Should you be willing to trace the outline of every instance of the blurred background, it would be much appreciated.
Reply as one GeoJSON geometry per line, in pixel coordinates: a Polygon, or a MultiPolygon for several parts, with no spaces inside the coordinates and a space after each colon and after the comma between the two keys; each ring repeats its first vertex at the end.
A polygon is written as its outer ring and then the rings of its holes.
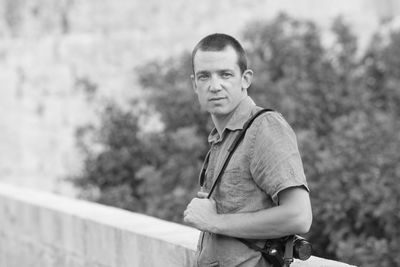
{"type": "Polygon", "coordinates": [[[190,53],[195,44],[208,33],[223,32],[235,36],[246,48],[256,78],[249,92],[258,105],[276,109],[284,115],[296,132],[311,192],[314,216],[314,222],[308,237],[314,243],[315,255],[363,266],[399,266],[400,180],[400,21],[400,2],[395,0],[355,0],[351,1],[299,0],[200,1],[188,0],[163,1],[59,0],[0,0],[0,181],[94,201],[182,223],[182,212],[197,190],[198,171],[207,150],[207,136],[212,126],[207,114],[201,112],[190,84],[190,53]]]}

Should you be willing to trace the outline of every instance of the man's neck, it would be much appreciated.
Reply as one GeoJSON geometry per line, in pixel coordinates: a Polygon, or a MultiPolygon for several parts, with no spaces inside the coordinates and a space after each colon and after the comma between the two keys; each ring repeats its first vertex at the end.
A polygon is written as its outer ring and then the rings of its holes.
{"type": "Polygon", "coordinates": [[[228,114],[223,116],[211,115],[212,120],[219,135],[220,136],[221,136],[223,131],[233,114],[233,112],[232,112],[228,114]]]}

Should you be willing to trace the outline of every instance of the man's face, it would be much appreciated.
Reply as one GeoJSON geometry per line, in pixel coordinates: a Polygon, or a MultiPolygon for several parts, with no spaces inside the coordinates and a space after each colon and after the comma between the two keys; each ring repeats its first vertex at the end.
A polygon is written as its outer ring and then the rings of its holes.
{"type": "Polygon", "coordinates": [[[237,106],[242,99],[247,96],[247,88],[251,85],[252,71],[247,69],[242,75],[238,63],[238,57],[234,49],[228,46],[223,51],[204,51],[198,50],[194,57],[194,75],[192,75],[193,88],[198,96],[201,107],[216,117],[223,117],[230,114],[237,106]]]}

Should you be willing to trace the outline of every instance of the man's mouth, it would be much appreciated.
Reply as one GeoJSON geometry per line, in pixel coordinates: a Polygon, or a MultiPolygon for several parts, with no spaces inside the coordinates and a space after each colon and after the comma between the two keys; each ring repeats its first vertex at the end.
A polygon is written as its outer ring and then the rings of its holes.
{"type": "Polygon", "coordinates": [[[209,101],[213,102],[211,101],[217,101],[225,99],[225,97],[210,97],[212,98],[209,98],[209,101]]]}

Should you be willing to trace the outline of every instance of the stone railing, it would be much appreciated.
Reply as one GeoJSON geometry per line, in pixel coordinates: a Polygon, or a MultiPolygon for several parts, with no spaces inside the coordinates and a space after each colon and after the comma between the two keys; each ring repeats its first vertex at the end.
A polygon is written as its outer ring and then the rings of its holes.
{"type": "MultiPolygon", "coordinates": [[[[192,228],[143,215],[115,208],[28,189],[24,189],[0,183],[0,266],[15,267],[27,266],[34,267],[111,267],[192,266],[194,262],[194,252],[199,232],[192,228]]],[[[337,267],[350,265],[342,263],[315,257],[311,257],[307,262],[295,261],[292,267],[337,267]]]]}

